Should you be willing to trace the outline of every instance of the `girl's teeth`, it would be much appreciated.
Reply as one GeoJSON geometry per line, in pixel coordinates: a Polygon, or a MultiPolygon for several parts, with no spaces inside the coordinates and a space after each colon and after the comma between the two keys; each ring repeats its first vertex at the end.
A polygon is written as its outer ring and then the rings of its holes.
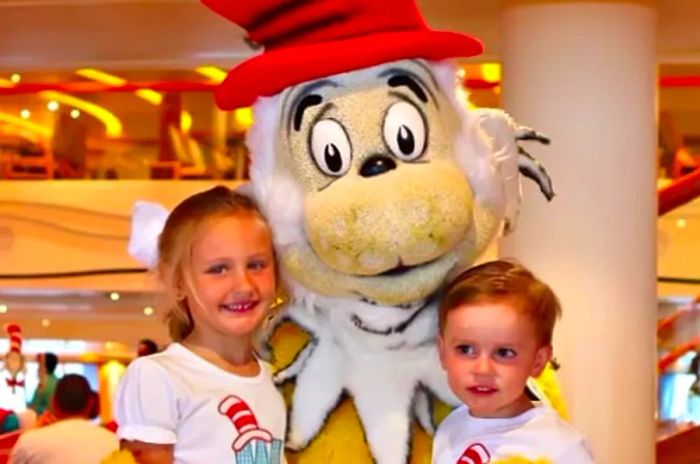
{"type": "Polygon", "coordinates": [[[222,305],[222,306],[224,310],[234,312],[240,312],[245,311],[251,309],[255,306],[255,302],[247,302],[245,303],[226,304],[222,305]]]}

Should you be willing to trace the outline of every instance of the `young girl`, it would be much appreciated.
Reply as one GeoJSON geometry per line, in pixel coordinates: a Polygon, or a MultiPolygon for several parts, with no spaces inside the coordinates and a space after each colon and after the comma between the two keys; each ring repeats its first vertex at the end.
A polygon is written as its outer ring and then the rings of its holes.
{"type": "Polygon", "coordinates": [[[136,359],[129,366],[117,393],[116,414],[122,447],[131,451],[140,463],[197,463],[277,464],[283,461],[282,452],[286,421],[285,406],[271,379],[271,372],[257,358],[254,348],[256,337],[276,297],[276,270],[270,232],[264,220],[250,199],[220,186],[187,198],[172,211],[159,238],[158,273],[173,303],[167,318],[173,343],[161,353],[136,359]]]}

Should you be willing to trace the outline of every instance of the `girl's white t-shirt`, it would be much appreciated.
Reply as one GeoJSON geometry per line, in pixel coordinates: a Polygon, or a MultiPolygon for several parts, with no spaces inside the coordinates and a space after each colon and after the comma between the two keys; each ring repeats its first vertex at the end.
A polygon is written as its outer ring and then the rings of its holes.
{"type": "Polygon", "coordinates": [[[593,464],[594,462],[585,439],[583,435],[559,417],[555,411],[547,406],[535,407],[518,416],[511,418],[478,418],[471,415],[464,405],[455,410],[440,424],[433,443],[433,464],[496,464],[500,462],[523,462],[562,464],[593,464]]]}
{"type": "Polygon", "coordinates": [[[254,377],[244,377],[230,373],[201,358],[179,343],[173,343],[161,353],[139,358],[130,364],[118,388],[116,399],[116,417],[119,439],[158,444],[173,444],[175,461],[179,464],[279,464],[284,462],[283,447],[286,425],[286,412],[284,400],[273,384],[269,367],[260,362],[260,373],[254,377]]]}

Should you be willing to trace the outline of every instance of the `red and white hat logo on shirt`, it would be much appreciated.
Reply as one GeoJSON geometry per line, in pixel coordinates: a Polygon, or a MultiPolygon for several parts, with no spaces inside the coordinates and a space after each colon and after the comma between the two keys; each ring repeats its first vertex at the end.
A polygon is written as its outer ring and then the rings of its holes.
{"type": "Polygon", "coordinates": [[[273,440],[271,434],[266,430],[259,428],[257,420],[254,414],[246,402],[234,395],[229,395],[222,400],[218,407],[219,413],[228,417],[233,424],[238,434],[232,445],[233,451],[238,452],[242,449],[252,440],[259,439],[269,443],[273,440]]]}
{"type": "Polygon", "coordinates": [[[458,460],[456,464],[488,464],[490,461],[490,455],[486,449],[482,444],[472,444],[466,449],[462,455],[458,460]]]}

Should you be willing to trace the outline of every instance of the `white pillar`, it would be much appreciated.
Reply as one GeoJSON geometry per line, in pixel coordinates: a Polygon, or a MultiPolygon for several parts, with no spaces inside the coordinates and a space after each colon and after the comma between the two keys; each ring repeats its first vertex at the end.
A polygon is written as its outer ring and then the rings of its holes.
{"type": "Polygon", "coordinates": [[[563,365],[560,377],[574,425],[588,436],[598,464],[650,464],[654,462],[655,431],[656,205],[656,8],[650,1],[586,1],[521,0],[509,2],[502,15],[503,107],[520,122],[544,132],[554,140],[550,147],[525,146],[544,163],[553,178],[557,197],[549,205],[529,181],[525,188],[525,199],[516,233],[501,244],[500,256],[515,256],[553,286],[563,305],[563,319],[555,331],[555,354],[563,365]]]}

